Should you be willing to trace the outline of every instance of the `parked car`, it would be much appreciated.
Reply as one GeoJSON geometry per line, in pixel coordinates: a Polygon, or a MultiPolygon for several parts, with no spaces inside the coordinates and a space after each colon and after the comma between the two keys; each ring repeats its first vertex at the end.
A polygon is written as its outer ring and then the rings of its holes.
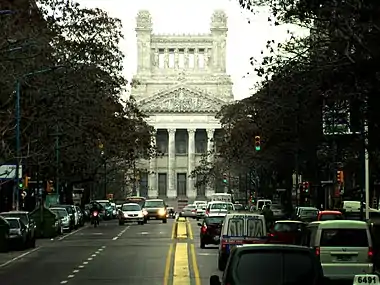
{"type": "Polygon", "coordinates": [[[66,209],[64,208],[60,208],[56,207],[58,208],[50,208],[50,210],[58,216],[61,221],[62,229],[63,232],[69,232],[71,231],[70,222],[70,217],[66,209]]]}
{"type": "Polygon", "coordinates": [[[21,218],[11,217],[5,217],[6,221],[9,223],[10,227],[10,242],[11,246],[14,246],[21,249],[27,248],[29,244],[28,243],[28,230],[26,225],[22,222],[21,218]]]}
{"type": "Polygon", "coordinates": [[[20,218],[26,227],[27,229],[27,242],[29,247],[33,247],[34,248],[36,244],[36,225],[35,221],[31,218],[29,212],[23,211],[9,211],[11,212],[6,212],[0,213],[0,217],[1,216],[5,218],[11,217],[9,218],[20,218]]]}
{"type": "Polygon", "coordinates": [[[59,205],[50,205],[50,208],[65,208],[67,211],[70,217],[70,230],[72,230],[76,228],[77,226],[76,220],[76,216],[75,213],[76,213],[75,209],[73,205],[63,205],[57,204],[59,205]]]}
{"type": "Polygon", "coordinates": [[[79,206],[75,206],[76,210],[78,214],[78,220],[79,226],[84,226],[85,221],[84,218],[84,214],[82,210],[79,206]]]}

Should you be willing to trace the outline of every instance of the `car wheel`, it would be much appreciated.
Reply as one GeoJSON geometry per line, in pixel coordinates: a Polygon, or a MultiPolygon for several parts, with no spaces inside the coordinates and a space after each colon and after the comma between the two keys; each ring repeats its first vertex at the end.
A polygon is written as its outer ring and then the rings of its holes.
{"type": "Polygon", "coordinates": [[[164,223],[167,223],[167,219],[165,219],[161,221],[164,223]]]}
{"type": "Polygon", "coordinates": [[[226,262],[224,258],[222,258],[219,254],[218,259],[218,268],[220,271],[224,271],[226,266],[226,262]]]}

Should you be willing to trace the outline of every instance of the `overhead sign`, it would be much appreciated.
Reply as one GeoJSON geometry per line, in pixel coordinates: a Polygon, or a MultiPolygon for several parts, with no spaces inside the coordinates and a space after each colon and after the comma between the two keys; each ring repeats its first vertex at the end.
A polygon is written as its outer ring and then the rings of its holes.
{"type": "MultiPolygon", "coordinates": [[[[1,165],[0,168],[0,179],[15,179],[16,177],[16,165],[1,165]]],[[[21,179],[22,177],[22,167],[20,164],[18,178],[21,179]]]]}

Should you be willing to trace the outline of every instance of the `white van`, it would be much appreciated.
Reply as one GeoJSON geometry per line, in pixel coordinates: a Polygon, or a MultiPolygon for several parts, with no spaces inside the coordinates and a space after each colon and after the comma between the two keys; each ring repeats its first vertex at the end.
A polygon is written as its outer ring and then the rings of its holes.
{"type": "Polygon", "coordinates": [[[332,220],[330,221],[319,221],[310,223],[307,227],[307,229],[302,238],[302,245],[307,246],[313,249],[315,253],[320,259],[325,277],[334,280],[353,280],[355,275],[364,274],[373,274],[373,252],[371,235],[367,223],[362,221],[346,220],[332,220]]]}

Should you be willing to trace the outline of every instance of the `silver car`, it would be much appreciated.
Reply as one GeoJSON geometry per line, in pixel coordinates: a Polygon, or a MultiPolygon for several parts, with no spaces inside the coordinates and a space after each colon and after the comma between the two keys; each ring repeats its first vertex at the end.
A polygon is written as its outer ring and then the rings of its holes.
{"type": "Polygon", "coordinates": [[[66,209],[67,208],[63,208],[55,207],[54,208],[50,208],[49,210],[56,214],[61,220],[62,226],[62,230],[68,232],[71,230],[70,223],[70,217],[66,209]]]}
{"type": "Polygon", "coordinates": [[[139,204],[133,203],[126,203],[128,204],[123,204],[120,211],[119,212],[119,225],[123,225],[127,222],[136,222],[140,225],[144,225],[144,216],[143,211],[140,206],[139,204]]]}
{"type": "Polygon", "coordinates": [[[196,206],[191,204],[184,207],[180,214],[181,217],[187,217],[195,219],[197,216],[197,210],[196,206]]]}

